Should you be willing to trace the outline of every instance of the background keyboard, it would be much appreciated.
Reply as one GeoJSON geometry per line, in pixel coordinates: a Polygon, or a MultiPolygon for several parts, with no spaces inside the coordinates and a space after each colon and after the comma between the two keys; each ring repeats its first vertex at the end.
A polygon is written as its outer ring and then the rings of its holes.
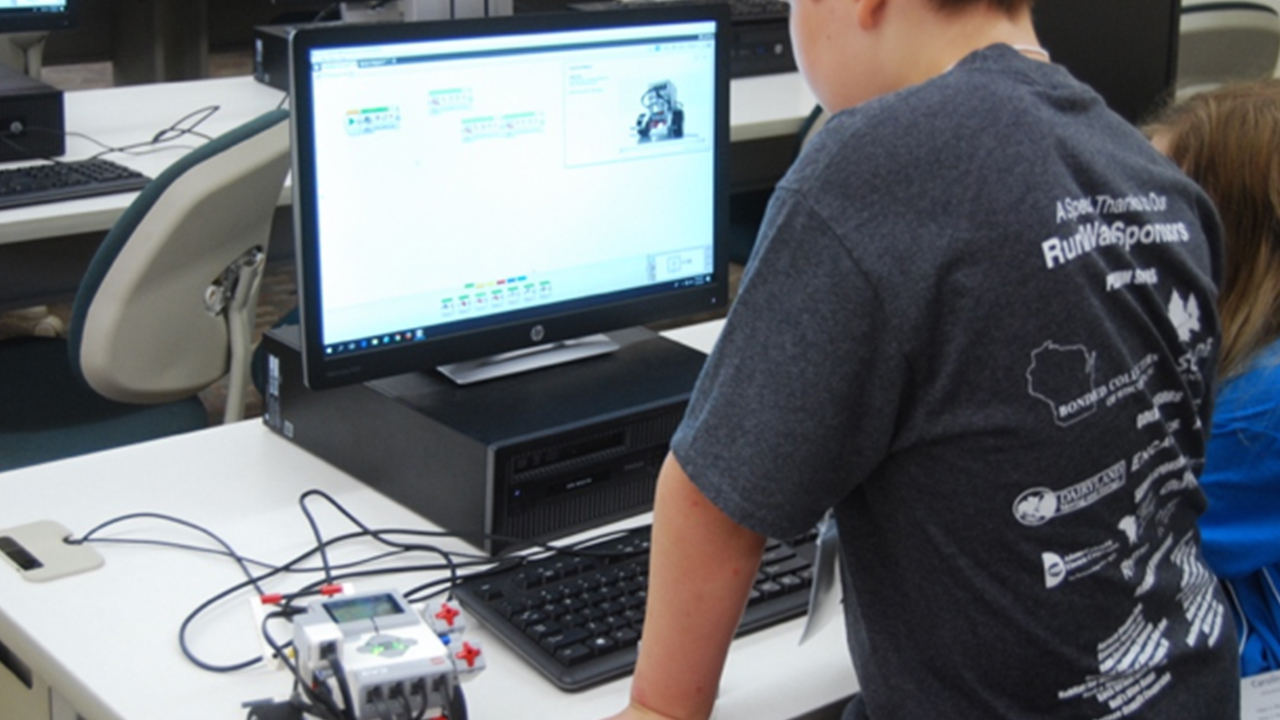
{"type": "MultiPolygon", "coordinates": [[[[566,690],[578,690],[631,673],[636,660],[636,647],[644,622],[649,552],[649,526],[645,526],[582,548],[574,554],[560,553],[521,565],[467,578],[453,592],[468,610],[557,686],[566,690]]],[[[745,634],[806,613],[812,576],[815,534],[788,542],[769,540],[738,634],[745,634]]]]}
{"type": "Polygon", "coordinates": [[[101,195],[140,190],[150,182],[150,178],[120,164],[101,158],[88,159],[0,169],[0,209],[4,209],[101,195]]]}

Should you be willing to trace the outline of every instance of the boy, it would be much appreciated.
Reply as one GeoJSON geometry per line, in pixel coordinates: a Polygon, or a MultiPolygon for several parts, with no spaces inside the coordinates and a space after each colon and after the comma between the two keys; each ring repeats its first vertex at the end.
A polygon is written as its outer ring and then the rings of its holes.
{"type": "Polygon", "coordinates": [[[1195,478],[1202,466],[1219,332],[1214,307],[1221,252],[1218,223],[1207,197],[1093,93],[1050,62],[1034,36],[1030,0],[792,0],[791,28],[800,70],[832,118],[776,189],[750,269],[663,469],[656,498],[649,605],[630,706],[617,718],[708,718],[726,653],[760,556],[763,537],[800,533],[834,507],[844,558],[846,627],[862,694],[846,715],[885,719],[1064,718],[1238,718],[1235,635],[1222,593],[1201,559],[1195,522],[1206,503],[1195,478]]]}

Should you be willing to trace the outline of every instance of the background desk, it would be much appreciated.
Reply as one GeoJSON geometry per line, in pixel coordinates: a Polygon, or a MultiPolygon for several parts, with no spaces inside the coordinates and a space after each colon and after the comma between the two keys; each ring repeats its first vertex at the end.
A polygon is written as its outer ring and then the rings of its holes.
{"type": "MultiPolygon", "coordinates": [[[[280,105],[286,94],[245,77],[241,77],[75,91],[64,93],[67,140],[66,159],[82,159],[102,152],[101,143],[114,148],[146,142],[190,113],[214,105],[220,107],[196,131],[214,137],[280,105]]],[[[138,193],[123,193],[92,198],[36,205],[0,211],[0,245],[108,230],[138,193]]],[[[137,153],[109,153],[108,158],[153,177],[204,140],[197,136],[187,136],[137,153]]]]}
{"type": "MultiPolygon", "coordinates": [[[[146,142],[193,111],[216,104],[220,109],[197,128],[197,132],[215,136],[278,106],[285,94],[244,77],[146,85],[69,92],[64,95],[67,136],[67,159],[87,158],[104,150],[99,142],[112,148],[146,142]]],[[[138,194],[122,193],[104,196],[0,210],[0,310],[70,300],[102,237],[138,194]]],[[[108,158],[154,177],[204,140],[197,136],[186,136],[141,152],[109,154],[108,158]]],[[[288,191],[282,193],[281,203],[288,203],[288,191]]]]}
{"type": "MultiPolygon", "coordinates": [[[[86,720],[236,720],[246,717],[241,701],[288,696],[291,680],[285,671],[257,667],[230,674],[205,673],[181,656],[176,637],[183,618],[201,602],[244,578],[234,563],[224,558],[144,546],[98,545],[107,563],[96,571],[44,583],[27,582],[0,560],[0,641],[86,720]]],[[[0,474],[0,529],[51,518],[79,534],[112,517],[138,511],[165,512],[208,527],[245,555],[267,561],[284,561],[314,544],[296,501],[311,487],[327,491],[372,527],[432,528],[428,522],[270,432],[259,422],[247,421],[168,439],[0,474]]],[[[793,620],[735,641],[721,690],[716,717],[728,720],[779,720],[800,717],[837,701],[857,688],[840,623],[833,624],[803,647],[797,645],[803,621],[793,620]]],[[[596,720],[623,707],[629,691],[629,678],[570,695],[554,688],[482,627],[467,632],[486,645],[490,667],[465,687],[473,720],[517,720],[554,717],[558,720],[596,720]]],[[[195,625],[189,637],[196,654],[212,663],[232,663],[261,653],[246,592],[216,607],[195,625]]],[[[151,520],[117,526],[113,536],[163,538],[205,544],[196,534],[151,520]]],[[[28,691],[0,666],[0,717],[14,718],[28,691]]],[[[672,335],[703,348],[712,343],[718,323],[675,331],[672,335]]],[[[317,513],[327,537],[353,528],[317,503],[317,513]]],[[[394,581],[364,580],[359,588],[376,589],[394,581]]],[[[424,579],[421,575],[399,579],[399,587],[411,587],[424,579]]]]}
{"type": "MultiPolygon", "coordinates": [[[[216,104],[220,109],[198,128],[203,134],[216,135],[278,106],[285,95],[246,76],[68,92],[65,96],[66,124],[69,133],[66,158],[85,158],[103,149],[81,135],[113,147],[145,142],[191,112],[216,104]]],[[[137,194],[126,193],[0,211],[0,310],[70,298],[99,241],[137,194]]],[[[796,146],[793,138],[816,102],[798,73],[735,79],[731,85],[731,189],[741,191],[767,189],[789,165],[796,146]]],[[[109,158],[154,177],[201,139],[189,136],[145,154],[111,154],[109,158]]],[[[287,224],[276,234],[290,247],[291,229],[287,224]]],[[[290,203],[288,184],[281,195],[281,206],[290,203]]]]}

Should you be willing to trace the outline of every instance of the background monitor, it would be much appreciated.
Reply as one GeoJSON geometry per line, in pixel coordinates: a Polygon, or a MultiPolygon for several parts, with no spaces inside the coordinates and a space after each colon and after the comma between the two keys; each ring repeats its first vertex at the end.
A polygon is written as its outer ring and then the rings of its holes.
{"type": "Polygon", "coordinates": [[[294,171],[304,372],[308,387],[323,388],[565,341],[597,333],[724,309],[727,301],[728,16],[722,5],[589,13],[537,14],[469,21],[317,27],[298,31],[291,44],[294,171]]]}
{"type": "Polygon", "coordinates": [[[75,12],[78,0],[0,0],[0,34],[37,31],[52,31],[70,28],[75,25],[75,12]]]}
{"type": "Polygon", "coordinates": [[[1138,124],[1164,105],[1173,95],[1176,81],[1180,8],[1180,0],[1036,0],[1032,14],[1038,37],[1055,62],[1064,66],[1076,77],[1099,92],[1111,108],[1131,122],[1138,124]]]}

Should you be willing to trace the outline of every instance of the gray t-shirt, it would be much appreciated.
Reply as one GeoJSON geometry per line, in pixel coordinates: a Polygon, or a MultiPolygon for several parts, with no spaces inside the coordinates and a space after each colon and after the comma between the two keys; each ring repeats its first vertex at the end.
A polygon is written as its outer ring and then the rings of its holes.
{"type": "Polygon", "coordinates": [[[672,447],[695,483],[724,512],[755,531],[781,537],[803,531],[834,506],[850,581],[845,596],[850,645],[872,720],[907,718],[1214,718],[1239,717],[1235,636],[1222,594],[1201,559],[1195,522],[1206,503],[1195,478],[1202,469],[1219,332],[1214,306],[1220,261],[1220,228],[1208,199],[1135,130],[1059,67],[1037,63],[1001,44],[973,54],[939,78],[835,115],[776,189],[744,284],[672,447]]]}

